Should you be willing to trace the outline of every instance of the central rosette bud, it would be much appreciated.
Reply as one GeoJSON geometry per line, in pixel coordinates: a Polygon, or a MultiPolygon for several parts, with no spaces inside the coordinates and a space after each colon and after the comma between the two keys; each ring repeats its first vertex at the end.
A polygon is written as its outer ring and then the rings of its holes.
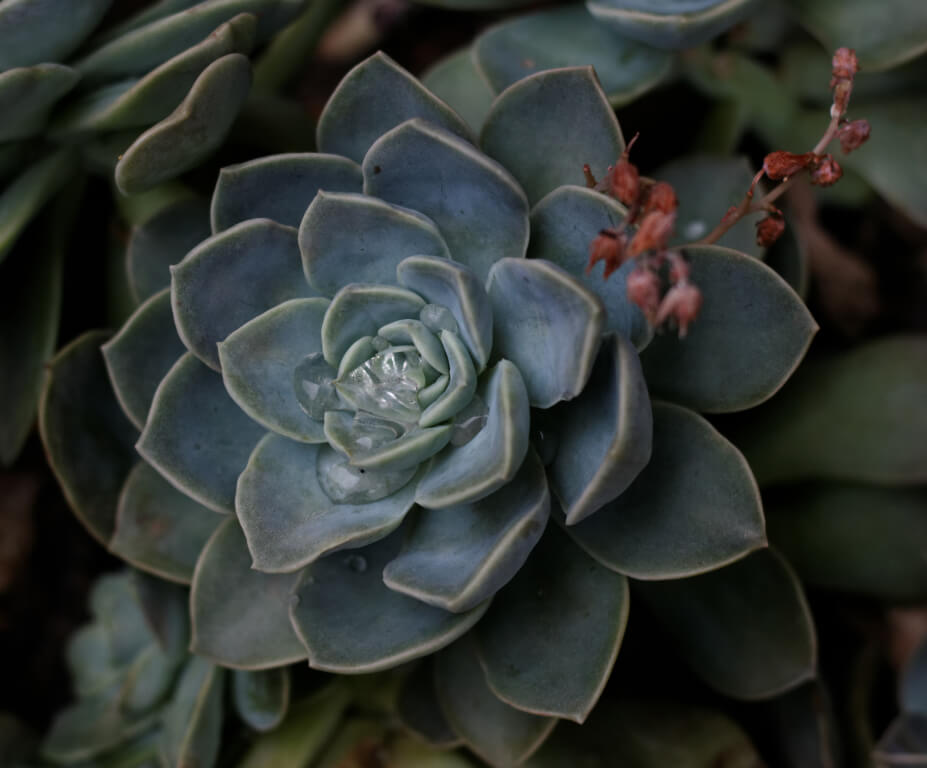
{"type": "Polygon", "coordinates": [[[486,423],[488,408],[477,394],[477,365],[464,341],[454,313],[446,306],[428,302],[415,292],[396,287],[351,284],[334,297],[323,322],[323,351],[306,356],[294,369],[294,388],[301,407],[308,416],[323,423],[328,449],[320,450],[316,468],[321,488],[336,503],[368,503],[389,496],[413,478],[420,465],[449,445],[463,446],[475,437],[486,423]]]}

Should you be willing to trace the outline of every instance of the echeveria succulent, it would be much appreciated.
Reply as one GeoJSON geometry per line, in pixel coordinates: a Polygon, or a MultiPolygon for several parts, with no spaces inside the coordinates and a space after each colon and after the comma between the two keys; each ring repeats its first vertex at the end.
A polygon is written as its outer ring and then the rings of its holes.
{"type": "Polygon", "coordinates": [[[783,560],[767,550],[757,485],[743,457],[696,411],[721,412],[745,409],[769,397],[796,367],[816,327],[800,300],[778,276],[752,256],[720,247],[688,248],[693,276],[705,294],[704,310],[685,341],[654,333],[624,291],[625,266],[611,281],[585,272],[590,240],[624,215],[617,201],[582,186],[584,163],[600,176],[625,148],[621,130],[591,67],[556,69],[521,79],[495,99],[478,142],[460,116],[387,57],[379,53],[352,69],[332,96],[317,126],[319,154],[275,155],[223,170],[211,201],[212,235],[189,251],[111,341],[98,332],[74,341],[53,363],[41,410],[42,432],[50,458],[75,510],[94,535],[138,567],[191,586],[192,651],[224,666],[265,670],[305,659],[317,669],[351,674],[381,670],[436,652],[434,687],[409,681],[405,712],[438,742],[450,732],[494,765],[523,762],[562,717],[582,722],[597,701],[618,653],[629,609],[629,580],[682,645],[684,656],[703,678],[728,695],[758,699],[778,692],[813,674],[813,635],[799,586],[783,560]],[[754,595],[764,594],[764,611],[753,611],[754,595]]]}

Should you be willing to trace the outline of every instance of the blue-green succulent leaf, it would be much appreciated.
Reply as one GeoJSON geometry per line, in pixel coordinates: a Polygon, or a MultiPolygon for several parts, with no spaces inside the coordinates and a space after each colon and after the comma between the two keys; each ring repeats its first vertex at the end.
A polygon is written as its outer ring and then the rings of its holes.
{"type": "Polygon", "coordinates": [[[600,298],[607,314],[604,330],[617,332],[628,338],[640,349],[647,345],[653,336],[653,331],[640,309],[627,298],[626,275],[636,266],[631,259],[607,280],[603,279],[601,271],[597,266],[586,274],[591,243],[602,229],[619,227],[625,217],[626,209],[611,197],[585,187],[567,185],[557,188],[536,204],[531,212],[531,238],[528,251],[528,258],[547,260],[561,267],[600,298]]]}
{"type": "Polygon", "coordinates": [[[346,75],[327,102],[317,126],[317,143],[320,151],[341,155],[360,163],[370,148],[378,138],[401,123],[413,118],[421,118],[468,140],[472,138],[470,131],[459,115],[431,93],[416,79],[384,53],[378,52],[356,66],[346,75]],[[345,130],[345,125],[351,125],[351,130],[345,130]]]}
{"type": "Polygon", "coordinates": [[[588,164],[596,177],[604,176],[608,167],[617,161],[625,145],[617,119],[591,67],[570,67],[536,73],[515,83],[497,97],[483,126],[479,143],[486,153],[500,162],[514,175],[533,204],[562,184],[583,184],[583,166],[588,164]],[[531,141],[524,141],[524,128],[531,125],[531,141]]]}
{"type": "Polygon", "coordinates": [[[440,335],[449,363],[449,380],[441,394],[423,410],[418,424],[423,427],[430,427],[451,419],[472,401],[477,387],[477,374],[467,349],[457,334],[443,329],[440,335]]]}
{"type": "Polygon", "coordinates": [[[202,0],[156,0],[133,13],[125,20],[111,26],[107,24],[106,29],[94,36],[93,43],[98,45],[121,36],[133,30],[157,20],[189,8],[204,1],[202,0]]]}
{"type": "Polygon", "coordinates": [[[629,611],[628,583],[624,576],[610,572],[590,558],[555,526],[551,527],[511,582],[497,594],[490,609],[476,630],[480,655],[488,685],[499,698],[520,710],[583,722],[594,706],[606,684],[622,641],[629,611]]]}
{"type": "Polygon", "coordinates": [[[364,336],[374,336],[380,327],[394,321],[417,316],[426,302],[415,293],[398,287],[386,285],[352,283],[341,289],[334,297],[324,318],[321,333],[324,358],[331,366],[338,368],[341,358],[354,341],[364,336]]]}
{"type": "Polygon", "coordinates": [[[809,1],[787,0],[786,4],[795,15],[797,21],[815,36],[829,52],[841,46],[851,47],[856,51],[861,66],[865,71],[890,69],[918,56],[927,50],[927,8],[917,0],[891,0],[875,5],[862,0],[813,0],[809,1]]]}
{"type": "Polygon", "coordinates": [[[64,184],[78,174],[78,157],[72,149],[64,148],[46,156],[34,163],[0,192],[0,262],[3,261],[20,235],[35,215],[64,184]]]}
{"type": "Polygon", "coordinates": [[[539,71],[578,66],[592,66],[611,104],[616,107],[627,103],[655,87],[669,75],[673,62],[671,54],[620,35],[591,16],[582,2],[514,17],[488,29],[476,39],[472,53],[480,73],[484,75],[497,94],[516,82],[539,71]]]}
{"type": "Polygon", "coordinates": [[[413,344],[425,362],[442,374],[449,374],[449,361],[441,340],[419,320],[411,319],[405,319],[392,322],[379,329],[378,336],[396,344],[413,344]]]}
{"type": "Polygon", "coordinates": [[[221,376],[208,368],[188,352],[171,368],[156,391],[146,426],[136,446],[139,453],[173,485],[200,503],[219,512],[233,512],[236,479],[247,462],[253,448],[266,431],[243,413],[226,392],[221,376]]]}
{"type": "Polygon", "coordinates": [[[196,562],[206,542],[223,519],[214,512],[204,507],[173,487],[148,465],[141,461],[136,465],[127,478],[119,498],[114,533],[109,545],[110,551],[138,568],[164,579],[183,584],[191,583],[196,562]]]}
{"type": "Polygon", "coordinates": [[[903,712],[893,720],[872,750],[872,757],[879,768],[888,768],[898,765],[915,765],[924,762],[924,755],[927,755],[927,716],[917,712],[911,713],[903,712]]]}
{"type": "Polygon", "coordinates": [[[138,137],[121,156],[115,168],[115,179],[118,187],[124,194],[138,194],[193,168],[222,144],[244,103],[251,85],[251,69],[249,60],[243,54],[233,53],[217,59],[203,70],[182,102],[170,115],[138,137]]]}
{"type": "Polygon", "coordinates": [[[223,715],[223,697],[225,681],[225,671],[202,658],[192,656],[182,672],[172,700],[164,714],[161,741],[161,756],[166,764],[172,766],[198,765],[213,766],[220,750],[223,715]]]}
{"type": "Polygon", "coordinates": [[[800,584],[785,560],[770,550],[764,548],[727,567],[681,580],[636,582],[637,591],[674,638],[683,657],[699,676],[724,695],[747,700],[770,698],[792,688],[814,676],[816,664],[816,639],[811,615],[800,584]]]}
{"type": "Polygon", "coordinates": [[[617,333],[606,336],[588,384],[579,397],[562,405],[552,413],[552,423],[556,424],[557,453],[549,468],[552,488],[563,509],[567,525],[573,525],[586,518],[622,494],[651,460],[653,423],[649,395],[637,355],[631,343],[617,333]]]}
{"type": "Polygon", "coordinates": [[[563,400],[571,400],[582,391],[590,375],[600,344],[605,318],[605,311],[601,300],[564,269],[546,261],[504,258],[498,261],[491,270],[487,286],[494,317],[494,354],[510,359],[518,368],[524,378],[532,407],[547,408],[563,400]]]}
{"type": "Polygon", "coordinates": [[[749,16],[758,5],[758,0],[661,0],[655,3],[650,0],[587,0],[587,8],[595,18],[613,28],[620,34],[660,48],[688,48],[707,41],[749,16]]]}
{"type": "Polygon", "coordinates": [[[119,673],[112,663],[109,639],[106,628],[102,624],[94,622],[83,626],[71,635],[67,642],[65,660],[72,679],[73,690],[78,698],[84,698],[110,685],[119,673]]]}
{"type": "Polygon", "coordinates": [[[230,396],[252,418],[269,429],[298,441],[316,443],[325,441],[322,422],[311,417],[301,406],[297,396],[296,369],[303,360],[313,354],[321,353],[322,348],[320,330],[329,301],[319,298],[288,300],[251,320],[229,335],[218,347],[223,380],[230,396]]]}
{"type": "Polygon", "coordinates": [[[123,687],[120,693],[124,710],[134,714],[142,714],[148,712],[163,702],[165,695],[169,693],[175,679],[178,666],[178,661],[167,656],[157,643],[153,643],[138,654],[124,672],[123,687]]]}
{"type": "Polygon", "coordinates": [[[299,229],[299,242],[305,274],[310,284],[323,295],[331,296],[350,282],[395,285],[397,265],[409,255],[425,254],[445,259],[450,258],[450,252],[435,224],[419,213],[371,197],[358,194],[336,194],[326,190],[318,194],[306,211],[299,229]]]}
{"type": "Polygon", "coordinates": [[[222,24],[243,13],[250,13],[257,17],[258,24],[255,42],[261,44],[271,30],[274,9],[281,4],[280,0],[211,0],[161,18],[154,19],[105,43],[82,58],[75,65],[87,81],[98,82],[142,75],[201,42],[222,24]]]}
{"type": "Polygon", "coordinates": [[[314,153],[289,153],[269,156],[223,168],[220,173],[212,199],[211,216],[213,233],[219,233],[246,219],[268,218],[286,226],[299,227],[308,206],[320,190],[332,192],[360,192],[364,183],[360,166],[344,157],[314,153]]]}
{"type": "Polygon", "coordinates": [[[3,0],[0,4],[0,71],[52,61],[65,59],[77,47],[99,22],[112,4],[112,0],[10,0],[3,0]]]}
{"type": "Polygon", "coordinates": [[[0,142],[6,142],[27,138],[41,131],[45,124],[51,107],[63,96],[73,88],[79,78],[75,70],[58,64],[47,63],[4,71],[0,70],[0,142]]]}
{"type": "Polygon", "coordinates": [[[147,623],[138,598],[137,592],[125,573],[109,573],[98,579],[91,592],[90,601],[90,610],[94,619],[104,626],[109,636],[109,645],[112,663],[118,667],[124,667],[153,642],[154,637],[147,623]]]}
{"type": "Polygon", "coordinates": [[[443,58],[427,70],[421,77],[422,84],[429,90],[452,107],[466,122],[474,135],[478,135],[484,121],[489,112],[495,93],[476,66],[470,47],[466,47],[443,58]]]}
{"type": "Polygon", "coordinates": [[[289,668],[282,667],[266,670],[236,670],[232,673],[234,706],[239,716],[249,727],[261,732],[273,730],[283,721],[289,706],[291,686],[289,668]]]}
{"type": "Polygon", "coordinates": [[[365,193],[423,213],[436,223],[446,242],[454,259],[466,265],[484,281],[494,261],[504,257],[524,257],[529,232],[527,199],[515,179],[500,165],[457,136],[421,120],[412,119],[385,134],[369,149],[363,163],[365,193]]]}
{"type": "Polygon", "coordinates": [[[379,671],[433,652],[452,642],[472,627],[484,613],[488,602],[464,613],[453,614],[393,591],[383,584],[382,570],[398,553],[403,538],[399,532],[354,553],[336,553],[316,561],[303,571],[291,607],[291,620],[308,653],[310,666],[327,671],[352,674],[379,671]]]}
{"type": "MultiPolygon", "coordinates": [[[[330,445],[348,457],[350,465],[363,472],[378,471],[390,472],[412,469],[433,456],[448,444],[453,434],[453,425],[445,424],[428,428],[413,428],[396,438],[382,444],[371,447],[365,444],[359,445],[357,439],[358,434],[354,414],[343,411],[328,411],[324,418],[325,435],[330,445]]],[[[360,434],[362,438],[367,436],[362,430],[360,434]]]]}
{"type": "Polygon", "coordinates": [[[927,642],[922,641],[906,664],[902,674],[899,695],[899,703],[903,711],[927,715],[927,642]]]}
{"type": "Polygon", "coordinates": [[[444,716],[436,695],[433,664],[426,660],[414,667],[402,682],[396,706],[396,714],[404,728],[424,742],[440,748],[448,749],[463,745],[463,741],[451,728],[444,716]]]}
{"type": "Polygon", "coordinates": [[[126,252],[126,269],[131,293],[137,303],[141,303],[171,284],[170,266],[178,263],[197,245],[210,236],[208,205],[201,198],[185,197],[159,211],[132,229],[126,252]]]}
{"type": "Polygon", "coordinates": [[[62,349],[51,362],[39,406],[39,429],[50,465],[70,505],[78,518],[95,538],[106,546],[114,529],[119,491],[134,462],[132,446],[138,434],[126,418],[114,396],[99,347],[108,337],[108,332],[87,332],[62,349]]]}
{"type": "Polygon", "coordinates": [[[55,119],[50,129],[51,135],[57,139],[102,131],[112,131],[149,126],[168,117],[183,100],[205,68],[218,59],[232,53],[248,54],[253,46],[256,20],[252,14],[240,14],[218,28],[199,44],[177,55],[138,80],[125,80],[104,86],[85,94],[64,109],[55,119]]]}
{"type": "Polygon", "coordinates": [[[520,711],[498,699],[487,685],[480,663],[474,638],[468,635],[436,656],[435,682],[438,700],[448,723],[470,749],[492,766],[510,766],[519,765],[538,749],[556,725],[557,718],[539,716],[520,711]]]}
{"type": "Polygon", "coordinates": [[[817,678],[767,702],[761,709],[761,717],[773,727],[767,733],[776,745],[775,756],[787,765],[805,768],[828,768],[844,764],[840,739],[841,729],[836,718],[833,704],[827,688],[820,679],[817,678]]]}
{"type": "Polygon", "coordinates": [[[179,264],[171,268],[173,310],[178,333],[188,349],[207,365],[216,370],[221,370],[217,344],[255,317],[287,300],[313,297],[315,293],[305,280],[300,265],[296,230],[267,219],[255,219],[243,222],[205,241],[197,247],[179,264]]]}
{"type": "Polygon", "coordinates": [[[195,570],[190,599],[192,624],[191,651],[226,667],[255,670],[282,666],[304,659],[306,654],[289,622],[290,593],[294,584],[294,574],[267,574],[254,570],[245,539],[237,522],[231,518],[223,522],[204,548],[195,570]]]}
{"type": "Polygon", "coordinates": [[[296,766],[314,765],[314,761],[331,741],[347,707],[351,701],[351,691],[342,679],[337,679],[308,697],[294,702],[280,725],[256,738],[243,758],[238,764],[238,768],[292,768],[296,766]]]}
{"type": "MultiPolygon", "coordinates": [[[[679,204],[675,226],[675,237],[670,244],[679,245],[698,240],[713,230],[732,206],[738,205],[751,185],[754,175],[747,158],[704,155],[689,155],[663,166],[651,174],[653,178],[670,184],[676,193],[679,204]],[[711,194],[705,194],[705,190],[711,188],[711,194]]],[[[719,240],[718,244],[762,259],[765,249],[757,244],[755,226],[764,212],[742,218],[719,240]]]]}
{"type": "Polygon", "coordinates": [[[414,291],[430,303],[449,309],[457,324],[457,331],[467,347],[479,373],[485,368],[491,354],[493,337],[493,322],[492,309],[482,281],[472,270],[458,264],[412,255],[397,266],[396,275],[400,284],[414,291]]]}
{"type": "Polygon", "coordinates": [[[508,360],[501,360],[483,378],[478,394],[488,407],[487,422],[473,439],[461,446],[449,446],[436,456],[418,485],[415,501],[421,506],[432,509],[473,502],[486,497],[513,479],[525,458],[529,445],[528,440],[530,409],[524,381],[516,366],[508,360]]]}
{"type": "Polygon", "coordinates": [[[715,246],[699,246],[685,250],[691,262],[691,279],[702,291],[703,302],[699,315],[684,340],[668,333],[657,336],[642,354],[641,358],[648,384],[653,394],[700,411],[716,413],[742,410],[754,406],[772,396],[792,374],[807,350],[817,326],[801,299],[776,273],[758,261],[738,252],[715,246]]]}
{"type": "MultiPolygon", "coordinates": [[[[627,490],[584,522],[568,529],[569,534],[591,555],[608,568],[638,579],[677,579],[720,568],[765,545],[764,522],[759,491],[743,456],[702,417],[682,407],[656,402],[653,412],[653,456],[627,490]]],[[[561,442],[557,460],[566,446],[561,442]]]]}
{"type": "Polygon", "coordinates": [[[891,602],[913,602],[927,598],[927,564],[923,556],[923,542],[927,540],[927,520],[924,515],[927,496],[921,488],[886,488],[842,483],[803,487],[785,503],[772,494],[766,505],[770,541],[791,563],[803,582],[818,588],[837,590],[891,602]]]}
{"type": "Polygon", "coordinates": [[[144,621],[159,646],[173,659],[179,662],[187,657],[190,632],[189,601],[189,591],[186,587],[140,571],[133,571],[131,575],[131,586],[139,606],[144,616],[144,621]]]}
{"type": "Polygon", "coordinates": [[[757,411],[745,426],[734,433],[734,442],[743,450],[761,486],[807,478],[820,478],[888,485],[927,484],[927,464],[924,460],[924,436],[927,432],[927,405],[922,384],[927,380],[927,339],[921,335],[902,335],[882,339],[861,346],[844,355],[810,363],[802,368],[777,399],[757,411]]]}
{"type": "Polygon", "coordinates": [[[130,421],[140,430],[144,427],[156,389],[165,375],[186,350],[176,333],[171,306],[170,290],[165,288],[140,306],[116,335],[102,347],[103,354],[116,397],[130,421]]]}
{"type": "MultiPolygon", "coordinates": [[[[394,493],[370,502],[333,501],[326,493],[320,476],[326,469],[319,457],[334,453],[328,446],[307,445],[269,434],[257,445],[239,481],[236,502],[237,513],[246,537],[255,568],[265,572],[292,572],[338,549],[361,547],[386,536],[399,526],[414,502],[415,482],[410,482],[414,468],[394,493]]],[[[376,482],[376,472],[368,471],[370,482],[376,482]]]]}
{"type": "Polygon", "coordinates": [[[531,450],[514,479],[490,496],[474,503],[437,510],[419,510],[410,525],[400,554],[387,565],[383,574],[384,583],[392,589],[449,611],[460,612],[468,610],[494,594],[514,576],[540,538],[548,518],[550,502],[543,466],[535,453],[531,450]]]}

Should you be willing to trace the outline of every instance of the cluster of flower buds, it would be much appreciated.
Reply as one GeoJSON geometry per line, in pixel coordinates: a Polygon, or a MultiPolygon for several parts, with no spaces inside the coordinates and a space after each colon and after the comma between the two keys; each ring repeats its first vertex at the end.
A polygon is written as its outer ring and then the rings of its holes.
{"type": "Polygon", "coordinates": [[[840,121],[837,133],[842,149],[845,154],[859,148],[870,137],[870,126],[867,120],[861,119],[850,122],[842,118],[847,112],[855,76],[859,70],[857,58],[854,49],[841,48],[836,51],[832,61],[832,75],[830,86],[833,91],[833,104],[831,108],[832,119],[840,121]]]}
{"type": "Polygon", "coordinates": [[[671,184],[641,177],[637,168],[629,159],[630,150],[636,140],[636,135],[600,184],[596,182],[588,168],[584,169],[588,185],[614,197],[627,208],[627,214],[620,227],[601,230],[590,246],[590,258],[586,269],[587,275],[599,261],[604,262],[604,279],[630,260],[636,260],[636,267],[628,274],[627,291],[629,299],[641,309],[652,324],[661,325],[669,320],[676,324],[680,337],[685,336],[689,326],[698,314],[702,299],[700,291],[689,280],[689,266],[682,254],[668,249],[677,216],[678,200],[671,184]],[[667,263],[670,287],[664,295],[661,273],[667,263]]]}

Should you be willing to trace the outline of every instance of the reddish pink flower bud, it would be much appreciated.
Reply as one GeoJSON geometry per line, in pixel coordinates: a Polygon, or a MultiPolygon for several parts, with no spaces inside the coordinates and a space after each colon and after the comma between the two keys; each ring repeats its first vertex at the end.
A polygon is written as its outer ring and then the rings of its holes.
{"type": "Polygon", "coordinates": [[[670,288],[660,304],[655,318],[657,326],[672,317],[677,325],[680,339],[685,337],[689,326],[698,315],[702,302],[702,294],[696,286],[688,282],[680,282],[670,288]]]}
{"type": "Polygon", "coordinates": [[[776,151],[767,155],[764,160],[763,167],[764,171],[769,178],[773,180],[785,179],[806,168],[813,162],[816,156],[812,153],[795,154],[783,151],[776,151]]]}
{"type": "Polygon", "coordinates": [[[623,264],[627,257],[624,252],[627,239],[626,235],[613,229],[606,229],[601,231],[597,237],[591,242],[589,260],[585,271],[588,275],[598,261],[605,261],[605,266],[602,279],[606,279],[623,264]]]}
{"type": "Polygon", "coordinates": [[[774,244],[778,240],[785,230],[785,224],[784,219],[780,216],[767,216],[756,224],[756,241],[759,246],[764,247],[768,247],[774,244]]]}
{"type": "Polygon", "coordinates": [[[841,147],[844,153],[848,153],[858,148],[869,139],[871,131],[870,125],[866,119],[862,119],[843,124],[839,129],[837,134],[840,141],[841,147]]]}
{"type": "Polygon", "coordinates": [[[660,303],[660,279],[652,270],[639,266],[629,273],[627,280],[627,295],[630,301],[639,307],[652,323],[660,303]]]}
{"type": "Polygon", "coordinates": [[[637,202],[640,191],[640,184],[639,173],[636,167],[623,155],[616,165],[611,168],[608,174],[609,193],[626,206],[631,207],[637,202]]]}
{"type": "Polygon", "coordinates": [[[820,186],[830,186],[837,182],[842,176],[842,169],[830,153],[820,158],[811,172],[811,183],[820,186]]]}
{"type": "Polygon", "coordinates": [[[855,75],[859,70],[858,60],[856,55],[855,50],[841,46],[835,53],[832,60],[832,75],[831,88],[833,88],[837,81],[844,80],[852,80],[855,75]]]}
{"type": "Polygon", "coordinates": [[[662,250],[666,248],[669,239],[672,234],[676,213],[664,213],[660,211],[652,211],[644,216],[636,233],[631,241],[628,255],[633,257],[649,250],[662,250]]]}
{"type": "Polygon", "coordinates": [[[690,265],[680,252],[670,250],[667,254],[670,265],[669,271],[670,283],[675,283],[688,280],[690,273],[690,265]]]}
{"type": "Polygon", "coordinates": [[[646,201],[644,207],[644,212],[658,211],[669,214],[674,212],[678,207],[678,200],[672,186],[665,182],[657,182],[650,187],[647,193],[646,201]]]}

